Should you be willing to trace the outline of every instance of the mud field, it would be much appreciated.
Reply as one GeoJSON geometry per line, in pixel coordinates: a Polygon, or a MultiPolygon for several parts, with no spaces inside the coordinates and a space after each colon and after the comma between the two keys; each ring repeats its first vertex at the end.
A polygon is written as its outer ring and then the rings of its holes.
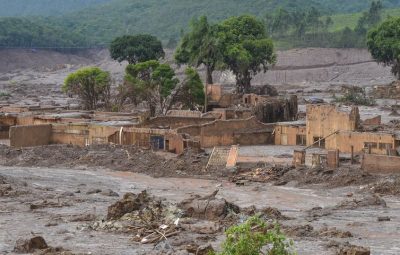
{"type": "Polygon", "coordinates": [[[140,153],[138,148],[121,147],[112,149],[102,146],[80,149],[68,146],[47,146],[18,150],[3,147],[0,153],[1,163],[0,172],[0,225],[2,229],[0,236],[0,254],[12,253],[17,239],[42,236],[51,248],[48,254],[188,254],[210,244],[217,250],[224,238],[223,231],[226,227],[239,222],[256,212],[261,212],[264,218],[272,224],[278,222],[286,234],[294,240],[297,254],[341,254],[340,249],[351,249],[353,245],[368,247],[372,254],[398,254],[400,196],[398,176],[385,177],[369,175],[348,167],[343,167],[334,173],[321,170],[314,170],[271,167],[242,169],[228,173],[223,177],[216,171],[197,171],[203,163],[199,162],[196,167],[181,166],[176,161],[188,162],[202,155],[187,155],[180,157],[166,157],[150,151],[140,153]],[[174,229],[170,237],[145,244],[139,243],[146,234],[140,234],[142,221],[135,218],[135,209],[123,217],[117,206],[130,201],[128,196],[140,197],[144,190],[147,194],[141,203],[147,206],[137,210],[140,216],[151,210],[155,229],[162,225],[172,226],[172,222],[179,218],[180,222],[174,229]],[[198,213],[188,210],[193,203],[208,200],[209,209],[198,213]],[[164,177],[154,178],[142,173],[160,177],[156,169],[165,169],[164,177]],[[236,185],[237,180],[250,180],[243,186],[236,185]],[[154,208],[162,208],[160,213],[155,213],[154,208]],[[56,248],[65,253],[52,253],[56,248]],[[191,172],[199,178],[189,178],[191,172]],[[119,151],[130,151],[130,156],[119,151]],[[216,196],[210,195],[217,190],[216,196]],[[96,162],[102,156],[102,162],[96,162]],[[248,176],[256,177],[253,181],[248,176]]]}

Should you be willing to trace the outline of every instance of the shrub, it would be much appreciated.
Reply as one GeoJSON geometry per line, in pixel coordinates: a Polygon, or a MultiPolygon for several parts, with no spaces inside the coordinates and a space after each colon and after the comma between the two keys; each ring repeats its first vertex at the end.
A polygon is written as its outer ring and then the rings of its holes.
{"type": "Polygon", "coordinates": [[[276,255],[291,255],[296,253],[293,250],[293,241],[286,238],[284,234],[280,231],[279,225],[275,225],[275,227],[269,230],[267,224],[257,216],[255,216],[250,218],[242,224],[230,227],[226,232],[226,240],[222,246],[222,251],[219,253],[214,253],[214,255],[257,255],[261,254],[276,255]]]}

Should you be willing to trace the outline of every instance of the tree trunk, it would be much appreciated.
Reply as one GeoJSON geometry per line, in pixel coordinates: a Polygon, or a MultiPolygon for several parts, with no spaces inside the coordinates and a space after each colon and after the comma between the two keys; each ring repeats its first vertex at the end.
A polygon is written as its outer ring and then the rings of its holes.
{"type": "Polygon", "coordinates": [[[395,74],[395,78],[396,76],[397,80],[400,80],[400,63],[398,61],[394,61],[394,63],[392,67],[392,70],[391,71],[394,76],[395,74]]]}
{"type": "Polygon", "coordinates": [[[213,84],[213,76],[212,78],[213,68],[209,65],[207,65],[206,68],[206,84],[213,84]]]}
{"type": "Polygon", "coordinates": [[[236,81],[237,93],[248,93],[250,92],[251,84],[251,80],[252,78],[250,73],[248,72],[244,72],[246,73],[238,74],[236,76],[236,81]]]}

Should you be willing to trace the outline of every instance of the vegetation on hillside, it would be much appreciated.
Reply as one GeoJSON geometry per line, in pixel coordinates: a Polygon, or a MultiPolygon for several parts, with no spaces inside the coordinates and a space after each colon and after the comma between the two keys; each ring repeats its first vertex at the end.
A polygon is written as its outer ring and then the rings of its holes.
{"type": "MultiPolygon", "coordinates": [[[[85,8],[89,8],[96,12],[103,10],[121,9],[121,7],[126,7],[125,11],[137,16],[141,9],[146,9],[146,13],[150,13],[157,14],[169,12],[180,16],[184,14],[177,11],[187,8],[193,16],[209,15],[213,19],[223,19],[233,15],[239,15],[245,13],[256,15],[262,15],[267,12],[279,8],[284,8],[290,10],[306,9],[313,6],[321,10],[325,13],[344,13],[359,12],[368,8],[370,1],[360,0],[249,0],[243,1],[233,0],[220,0],[216,1],[208,0],[203,1],[185,0],[163,0],[161,1],[151,0],[144,1],[138,0],[42,0],[0,0],[0,16],[52,16],[65,14],[81,10],[85,8]]],[[[384,8],[391,8],[400,7],[400,0],[383,0],[384,8]]],[[[182,22],[182,24],[186,24],[188,20],[182,22]]],[[[85,10],[86,13],[92,10],[85,10]]]]}
{"type": "Polygon", "coordinates": [[[81,35],[56,24],[49,24],[46,19],[40,19],[32,20],[28,18],[16,18],[12,17],[10,18],[0,18],[0,47],[64,47],[81,47],[87,45],[85,37],[81,35]]]}
{"type": "Polygon", "coordinates": [[[99,4],[109,2],[113,0],[0,0],[0,16],[5,16],[9,17],[16,16],[52,16],[63,15],[63,14],[81,10],[85,8],[92,7],[99,4]]]}
{"type": "Polygon", "coordinates": [[[372,1],[369,9],[361,14],[353,28],[346,27],[340,30],[333,31],[329,29],[334,25],[334,19],[330,16],[323,16],[320,10],[313,7],[305,11],[289,11],[285,9],[279,9],[274,13],[266,15],[266,22],[269,33],[275,41],[295,47],[329,47],[344,48],[357,47],[361,48],[366,46],[365,39],[367,31],[381,22],[383,14],[383,7],[381,1],[372,1]]]}
{"type": "MultiPolygon", "coordinates": [[[[267,28],[276,27],[272,35],[278,48],[303,47],[307,46],[318,47],[365,47],[365,35],[358,35],[353,32],[364,13],[353,13],[343,14],[343,12],[364,10],[368,8],[371,2],[362,0],[324,0],[320,1],[312,0],[251,0],[247,1],[229,0],[207,0],[203,1],[187,0],[88,0],[78,1],[20,0],[12,1],[0,0],[2,11],[9,9],[8,15],[13,15],[11,10],[15,9],[22,11],[14,15],[23,15],[25,7],[33,12],[27,14],[49,15],[54,12],[45,10],[57,9],[65,15],[49,17],[0,18],[0,47],[72,47],[76,46],[87,47],[101,46],[105,47],[116,37],[124,35],[145,34],[155,35],[163,41],[164,45],[175,47],[183,33],[189,31],[188,23],[194,18],[206,15],[209,23],[215,23],[233,16],[245,14],[251,14],[263,19],[267,28]],[[287,22],[271,24],[270,19],[278,16],[291,18],[287,22]],[[289,28],[285,33],[281,33],[285,26],[289,28]],[[44,12],[34,12],[35,8],[38,8],[44,12]],[[86,5],[91,7],[82,10],[86,5]]],[[[380,15],[385,19],[387,15],[396,16],[400,15],[400,9],[387,9],[380,15]]],[[[400,0],[383,0],[383,8],[400,6],[400,0]]]]}

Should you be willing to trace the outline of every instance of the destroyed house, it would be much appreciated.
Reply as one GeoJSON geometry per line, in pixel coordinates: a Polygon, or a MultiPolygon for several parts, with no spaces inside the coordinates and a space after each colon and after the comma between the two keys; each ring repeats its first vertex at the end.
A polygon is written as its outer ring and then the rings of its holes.
{"type": "MultiPolygon", "coordinates": [[[[396,155],[395,151],[400,145],[400,141],[399,132],[391,130],[375,132],[362,130],[362,123],[359,112],[357,107],[339,107],[329,104],[313,104],[307,106],[306,122],[287,122],[277,123],[274,132],[276,145],[300,145],[310,147],[317,147],[329,150],[338,150],[343,153],[361,153],[365,152],[374,154],[391,155],[396,155]]],[[[368,125],[379,123],[380,118],[374,118],[364,122],[368,125]]]]}

